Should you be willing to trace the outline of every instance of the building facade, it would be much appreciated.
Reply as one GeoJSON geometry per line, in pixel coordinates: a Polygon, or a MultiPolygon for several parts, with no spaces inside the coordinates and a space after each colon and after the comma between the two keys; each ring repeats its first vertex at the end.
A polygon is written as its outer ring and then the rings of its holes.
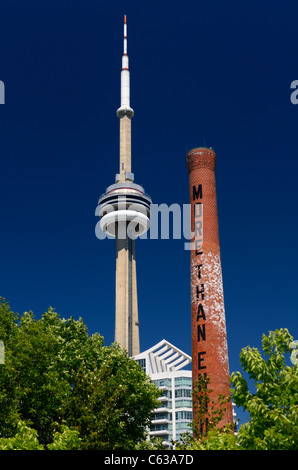
{"type": "Polygon", "coordinates": [[[179,441],[183,433],[192,432],[191,426],[192,418],[192,371],[184,369],[191,364],[191,357],[171,344],[167,340],[162,340],[151,348],[133,357],[140,365],[150,378],[163,393],[159,400],[161,405],[152,413],[152,420],[149,432],[149,436],[162,438],[165,446],[169,448],[173,448],[172,441],[179,441]]]}

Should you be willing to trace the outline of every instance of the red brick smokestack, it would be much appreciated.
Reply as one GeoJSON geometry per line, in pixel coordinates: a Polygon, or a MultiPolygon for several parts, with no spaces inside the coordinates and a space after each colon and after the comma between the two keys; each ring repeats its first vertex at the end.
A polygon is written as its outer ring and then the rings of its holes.
{"type": "MultiPolygon", "coordinates": [[[[209,398],[216,401],[219,394],[230,396],[230,380],[225,315],[218,224],[215,174],[216,162],[216,155],[213,150],[206,148],[196,148],[189,151],[186,157],[189,176],[189,184],[191,211],[191,229],[193,233],[191,252],[191,311],[192,345],[192,364],[193,386],[200,374],[206,374],[210,381],[208,387],[214,391],[209,398]]],[[[219,424],[219,428],[227,423],[233,423],[231,400],[223,418],[219,424]]]]}

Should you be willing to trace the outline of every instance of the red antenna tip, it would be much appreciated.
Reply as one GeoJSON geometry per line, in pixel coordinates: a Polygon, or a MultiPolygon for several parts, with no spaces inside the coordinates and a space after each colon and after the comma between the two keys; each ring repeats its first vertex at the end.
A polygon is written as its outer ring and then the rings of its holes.
{"type": "Polygon", "coordinates": [[[126,15],[124,15],[124,23],[126,23],[126,15]]]}

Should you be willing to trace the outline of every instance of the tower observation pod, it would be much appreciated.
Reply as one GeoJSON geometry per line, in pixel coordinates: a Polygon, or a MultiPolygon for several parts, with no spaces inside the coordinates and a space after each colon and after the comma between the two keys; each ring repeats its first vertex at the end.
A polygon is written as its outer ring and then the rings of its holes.
{"type": "Polygon", "coordinates": [[[101,230],[116,239],[116,292],[115,315],[115,342],[128,351],[129,357],[140,353],[136,271],[135,250],[135,240],[149,229],[150,223],[150,213],[151,199],[145,192],[142,186],[134,183],[134,175],[131,169],[131,122],[134,112],[130,105],[130,81],[129,60],[127,52],[127,27],[126,16],[124,16],[124,30],[121,81],[121,103],[117,113],[120,123],[120,158],[119,173],[116,174],[115,183],[108,187],[105,194],[100,197],[98,204],[101,230]]]}

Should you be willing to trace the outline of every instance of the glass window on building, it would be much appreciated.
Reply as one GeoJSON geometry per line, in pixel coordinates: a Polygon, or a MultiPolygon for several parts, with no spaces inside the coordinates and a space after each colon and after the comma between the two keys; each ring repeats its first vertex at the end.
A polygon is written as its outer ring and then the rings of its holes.
{"type": "Polygon", "coordinates": [[[177,377],[179,378],[175,378],[175,387],[183,386],[192,387],[192,378],[190,377],[177,377]]]}
{"type": "Polygon", "coordinates": [[[175,417],[176,421],[181,420],[192,420],[192,411],[180,411],[175,413],[175,417]]]}
{"type": "Polygon", "coordinates": [[[175,391],[175,395],[176,399],[178,397],[191,397],[192,395],[192,390],[188,388],[186,389],[182,388],[184,389],[176,389],[175,391]]]}
{"type": "Polygon", "coordinates": [[[179,422],[181,423],[176,423],[176,433],[181,434],[179,433],[183,433],[190,432],[192,430],[191,425],[191,423],[187,422],[179,422]]]}
{"type": "Polygon", "coordinates": [[[150,430],[151,432],[155,431],[159,431],[163,430],[167,431],[171,431],[172,429],[171,430],[172,425],[166,424],[153,424],[150,426],[150,430]]]}
{"type": "Polygon", "coordinates": [[[153,384],[154,382],[157,387],[162,387],[166,386],[167,387],[171,387],[171,379],[166,378],[164,379],[155,380],[154,379],[153,384]]]}
{"type": "Polygon", "coordinates": [[[172,407],[172,402],[170,401],[160,401],[159,408],[166,408],[171,409],[172,407]]]}
{"type": "Polygon", "coordinates": [[[175,403],[176,408],[192,408],[192,400],[176,400],[175,403]]]}
{"type": "Polygon", "coordinates": [[[139,364],[145,373],[146,373],[146,359],[144,358],[142,359],[137,359],[136,362],[139,363],[139,364]]]}
{"type": "Polygon", "coordinates": [[[158,413],[153,413],[152,416],[152,421],[157,420],[167,419],[168,420],[172,420],[172,414],[167,412],[162,412],[158,413]]]}

